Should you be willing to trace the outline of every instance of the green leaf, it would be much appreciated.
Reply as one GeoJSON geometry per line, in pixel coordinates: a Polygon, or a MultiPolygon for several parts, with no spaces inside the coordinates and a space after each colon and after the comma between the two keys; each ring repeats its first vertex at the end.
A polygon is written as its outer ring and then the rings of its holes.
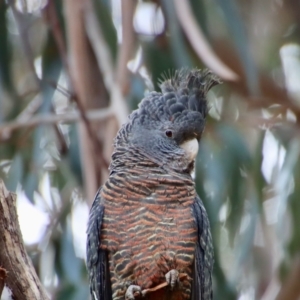
{"type": "Polygon", "coordinates": [[[46,113],[50,111],[52,107],[52,101],[53,95],[55,91],[56,85],[59,79],[60,74],[62,69],[62,63],[57,46],[52,33],[48,32],[47,41],[43,50],[42,57],[42,79],[41,86],[42,90],[43,102],[39,112],[46,113]]]}
{"type": "Polygon", "coordinates": [[[11,59],[12,51],[7,28],[7,21],[6,17],[7,9],[7,5],[5,1],[1,1],[0,4],[0,42],[1,40],[0,47],[0,81],[1,79],[8,90],[13,90],[13,87],[11,75],[11,59]]]}
{"type": "MultiPolygon", "coordinates": [[[[258,199],[259,203],[262,204],[264,199],[263,198],[263,191],[266,185],[266,182],[261,170],[263,159],[263,152],[262,154],[263,147],[263,143],[265,136],[265,131],[260,131],[259,136],[255,154],[253,164],[253,175],[254,185],[258,199]]],[[[260,208],[262,207],[260,204],[260,208]]]]}
{"type": "Polygon", "coordinates": [[[279,211],[278,215],[279,215],[278,229],[281,234],[284,234],[285,227],[283,225],[285,221],[285,213],[287,209],[288,202],[287,201],[290,194],[293,190],[292,184],[294,183],[293,177],[293,173],[297,164],[299,159],[300,149],[300,144],[298,139],[293,139],[290,143],[287,149],[285,159],[276,184],[276,189],[278,196],[280,200],[279,207],[279,211]]]}
{"type": "Polygon", "coordinates": [[[144,42],[142,45],[145,59],[145,63],[150,73],[151,78],[153,83],[156,90],[159,90],[158,80],[162,75],[163,73],[169,70],[175,70],[175,63],[171,54],[170,53],[170,49],[168,44],[169,42],[167,36],[162,36],[157,38],[152,42],[144,42]],[[162,43],[166,44],[163,46],[160,44],[162,43]]]}
{"type": "Polygon", "coordinates": [[[70,139],[69,154],[68,158],[69,164],[73,174],[74,175],[76,176],[78,182],[82,185],[83,183],[83,178],[81,162],[80,149],[79,145],[80,143],[78,135],[78,129],[76,125],[72,125],[70,129],[70,133],[69,137],[70,139]]]}
{"type": "Polygon", "coordinates": [[[249,177],[249,168],[251,160],[251,157],[245,142],[239,132],[234,128],[223,124],[216,127],[220,140],[221,151],[219,159],[219,167],[223,169],[224,178],[227,182],[227,195],[222,196],[228,196],[230,207],[230,213],[226,221],[226,224],[229,230],[229,234],[231,242],[232,243],[240,224],[243,213],[244,206],[244,202],[246,199],[246,188],[247,178],[243,177],[242,173],[245,172],[249,177]]]}
{"type": "Polygon", "coordinates": [[[174,67],[178,68],[187,67],[192,67],[193,65],[190,57],[187,50],[186,45],[181,28],[180,28],[173,1],[166,0],[162,0],[162,6],[164,9],[165,14],[170,38],[169,40],[170,44],[170,53],[173,57],[175,63],[174,67]]]}
{"type": "Polygon", "coordinates": [[[38,186],[38,175],[36,172],[32,171],[26,175],[24,182],[24,190],[27,197],[33,204],[34,201],[34,192],[37,190],[38,186]]]}
{"type": "Polygon", "coordinates": [[[207,17],[208,19],[207,13],[205,7],[204,1],[202,0],[189,0],[192,8],[192,10],[194,13],[194,15],[201,29],[206,35],[207,37],[209,31],[207,27],[207,17]]]}
{"type": "Polygon", "coordinates": [[[61,250],[60,262],[62,266],[67,281],[71,282],[75,284],[81,281],[81,266],[82,262],[75,254],[72,234],[70,220],[68,219],[67,218],[66,227],[61,238],[62,252],[61,250]]]}
{"type": "Polygon", "coordinates": [[[236,300],[237,298],[237,291],[236,287],[227,280],[227,277],[225,273],[220,264],[219,257],[218,248],[214,246],[215,256],[215,261],[213,273],[214,276],[213,279],[215,281],[216,287],[213,292],[214,298],[214,300],[220,300],[224,299],[229,300],[236,300]]]}
{"type": "MultiPolygon", "coordinates": [[[[74,249],[73,238],[71,228],[70,219],[66,216],[65,228],[61,236],[60,243],[60,252],[59,256],[60,258],[59,262],[61,270],[62,284],[61,289],[58,295],[58,299],[62,299],[79,300],[88,298],[89,292],[87,282],[83,280],[82,275],[82,269],[85,268],[84,261],[76,257],[74,249]]],[[[83,274],[86,275],[86,272],[83,274]]]]}
{"type": "Polygon", "coordinates": [[[17,153],[13,160],[8,174],[8,178],[5,181],[6,186],[10,191],[14,191],[15,193],[18,183],[22,182],[24,168],[23,165],[23,159],[21,155],[17,153]]]}
{"type": "Polygon", "coordinates": [[[103,1],[95,0],[93,0],[93,5],[98,18],[99,24],[100,27],[111,53],[113,59],[114,59],[115,62],[117,57],[118,47],[117,34],[116,29],[113,23],[112,16],[111,8],[108,5],[108,3],[103,3],[103,1]]]}
{"type": "Polygon", "coordinates": [[[300,217],[299,219],[300,213],[300,200],[299,202],[300,194],[300,160],[298,155],[298,158],[297,163],[294,169],[294,176],[295,188],[292,194],[291,194],[289,198],[290,210],[292,218],[292,225],[293,229],[292,234],[292,238],[289,244],[289,251],[292,256],[296,257],[297,255],[300,251],[300,217]]]}
{"type": "Polygon", "coordinates": [[[217,0],[220,7],[223,11],[230,33],[245,71],[249,91],[252,95],[256,95],[260,93],[259,86],[258,77],[258,73],[256,69],[254,61],[250,51],[250,46],[246,35],[246,31],[245,26],[241,18],[239,13],[238,8],[234,0],[227,0],[225,1],[221,0],[217,0]]]}

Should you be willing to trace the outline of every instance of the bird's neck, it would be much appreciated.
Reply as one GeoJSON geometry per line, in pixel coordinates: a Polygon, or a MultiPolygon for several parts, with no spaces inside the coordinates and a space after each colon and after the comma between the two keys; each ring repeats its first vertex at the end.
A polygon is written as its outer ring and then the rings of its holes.
{"type": "Polygon", "coordinates": [[[165,169],[158,164],[152,161],[137,151],[133,152],[127,149],[118,148],[114,151],[110,168],[110,175],[108,180],[104,185],[102,189],[102,195],[105,200],[119,205],[121,203],[125,203],[129,205],[156,205],[161,206],[170,205],[174,205],[181,199],[181,205],[191,205],[196,197],[194,182],[189,173],[181,173],[171,170],[165,169]],[[121,202],[122,198],[126,202],[121,202]]]}
{"type": "Polygon", "coordinates": [[[194,186],[194,182],[189,172],[188,171],[180,172],[170,169],[166,166],[161,165],[158,163],[150,159],[142,153],[137,149],[129,149],[120,147],[115,149],[112,156],[112,160],[110,166],[110,176],[121,173],[129,179],[129,180],[137,176],[141,179],[143,178],[146,179],[150,176],[157,179],[160,183],[162,181],[169,182],[174,182],[178,179],[183,182],[188,186],[194,186]]]}

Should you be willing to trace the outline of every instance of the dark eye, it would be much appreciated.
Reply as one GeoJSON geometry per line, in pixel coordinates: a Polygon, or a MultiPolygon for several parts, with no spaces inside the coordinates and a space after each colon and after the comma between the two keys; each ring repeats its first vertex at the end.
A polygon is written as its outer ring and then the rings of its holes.
{"type": "Polygon", "coordinates": [[[167,130],[165,133],[167,137],[172,138],[173,134],[174,133],[170,130],[167,130]]]}

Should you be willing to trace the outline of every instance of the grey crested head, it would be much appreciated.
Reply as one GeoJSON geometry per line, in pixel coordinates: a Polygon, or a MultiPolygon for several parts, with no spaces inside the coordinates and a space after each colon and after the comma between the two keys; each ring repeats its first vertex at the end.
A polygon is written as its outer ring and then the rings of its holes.
{"type": "Polygon", "coordinates": [[[178,172],[191,172],[194,165],[194,161],[198,151],[198,144],[205,126],[205,121],[208,110],[206,96],[208,91],[214,86],[220,83],[220,79],[208,70],[193,69],[176,71],[169,79],[165,77],[161,84],[161,93],[157,92],[151,92],[139,103],[139,108],[130,114],[128,122],[123,125],[118,134],[114,142],[115,149],[112,159],[111,169],[116,165],[117,161],[121,161],[119,155],[126,155],[126,151],[133,151],[160,166],[160,167],[178,172]],[[117,151],[121,149],[125,151],[117,151]]]}

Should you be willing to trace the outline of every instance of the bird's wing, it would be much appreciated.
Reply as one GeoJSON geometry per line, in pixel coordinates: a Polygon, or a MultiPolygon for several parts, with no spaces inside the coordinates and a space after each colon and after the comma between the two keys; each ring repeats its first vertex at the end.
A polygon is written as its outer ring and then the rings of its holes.
{"type": "Polygon", "coordinates": [[[199,199],[198,195],[193,205],[193,211],[197,226],[198,232],[198,239],[195,256],[194,272],[193,277],[192,296],[192,300],[212,300],[212,273],[214,260],[213,253],[213,247],[209,221],[206,211],[200,198],[199,199]]]}
{"type": "Polygon", "coordinates": [[[99,189],[96,195],[95,199],[91,208],[89,217],[87,233],[87,265],[88,273],[90,284],[90,289],[91,295],[93,300],[112,300],[108,263],[106,251],[100,249],[100,233],[104,212],[104,206],[101,202],[101,194],[99,189]]]}

